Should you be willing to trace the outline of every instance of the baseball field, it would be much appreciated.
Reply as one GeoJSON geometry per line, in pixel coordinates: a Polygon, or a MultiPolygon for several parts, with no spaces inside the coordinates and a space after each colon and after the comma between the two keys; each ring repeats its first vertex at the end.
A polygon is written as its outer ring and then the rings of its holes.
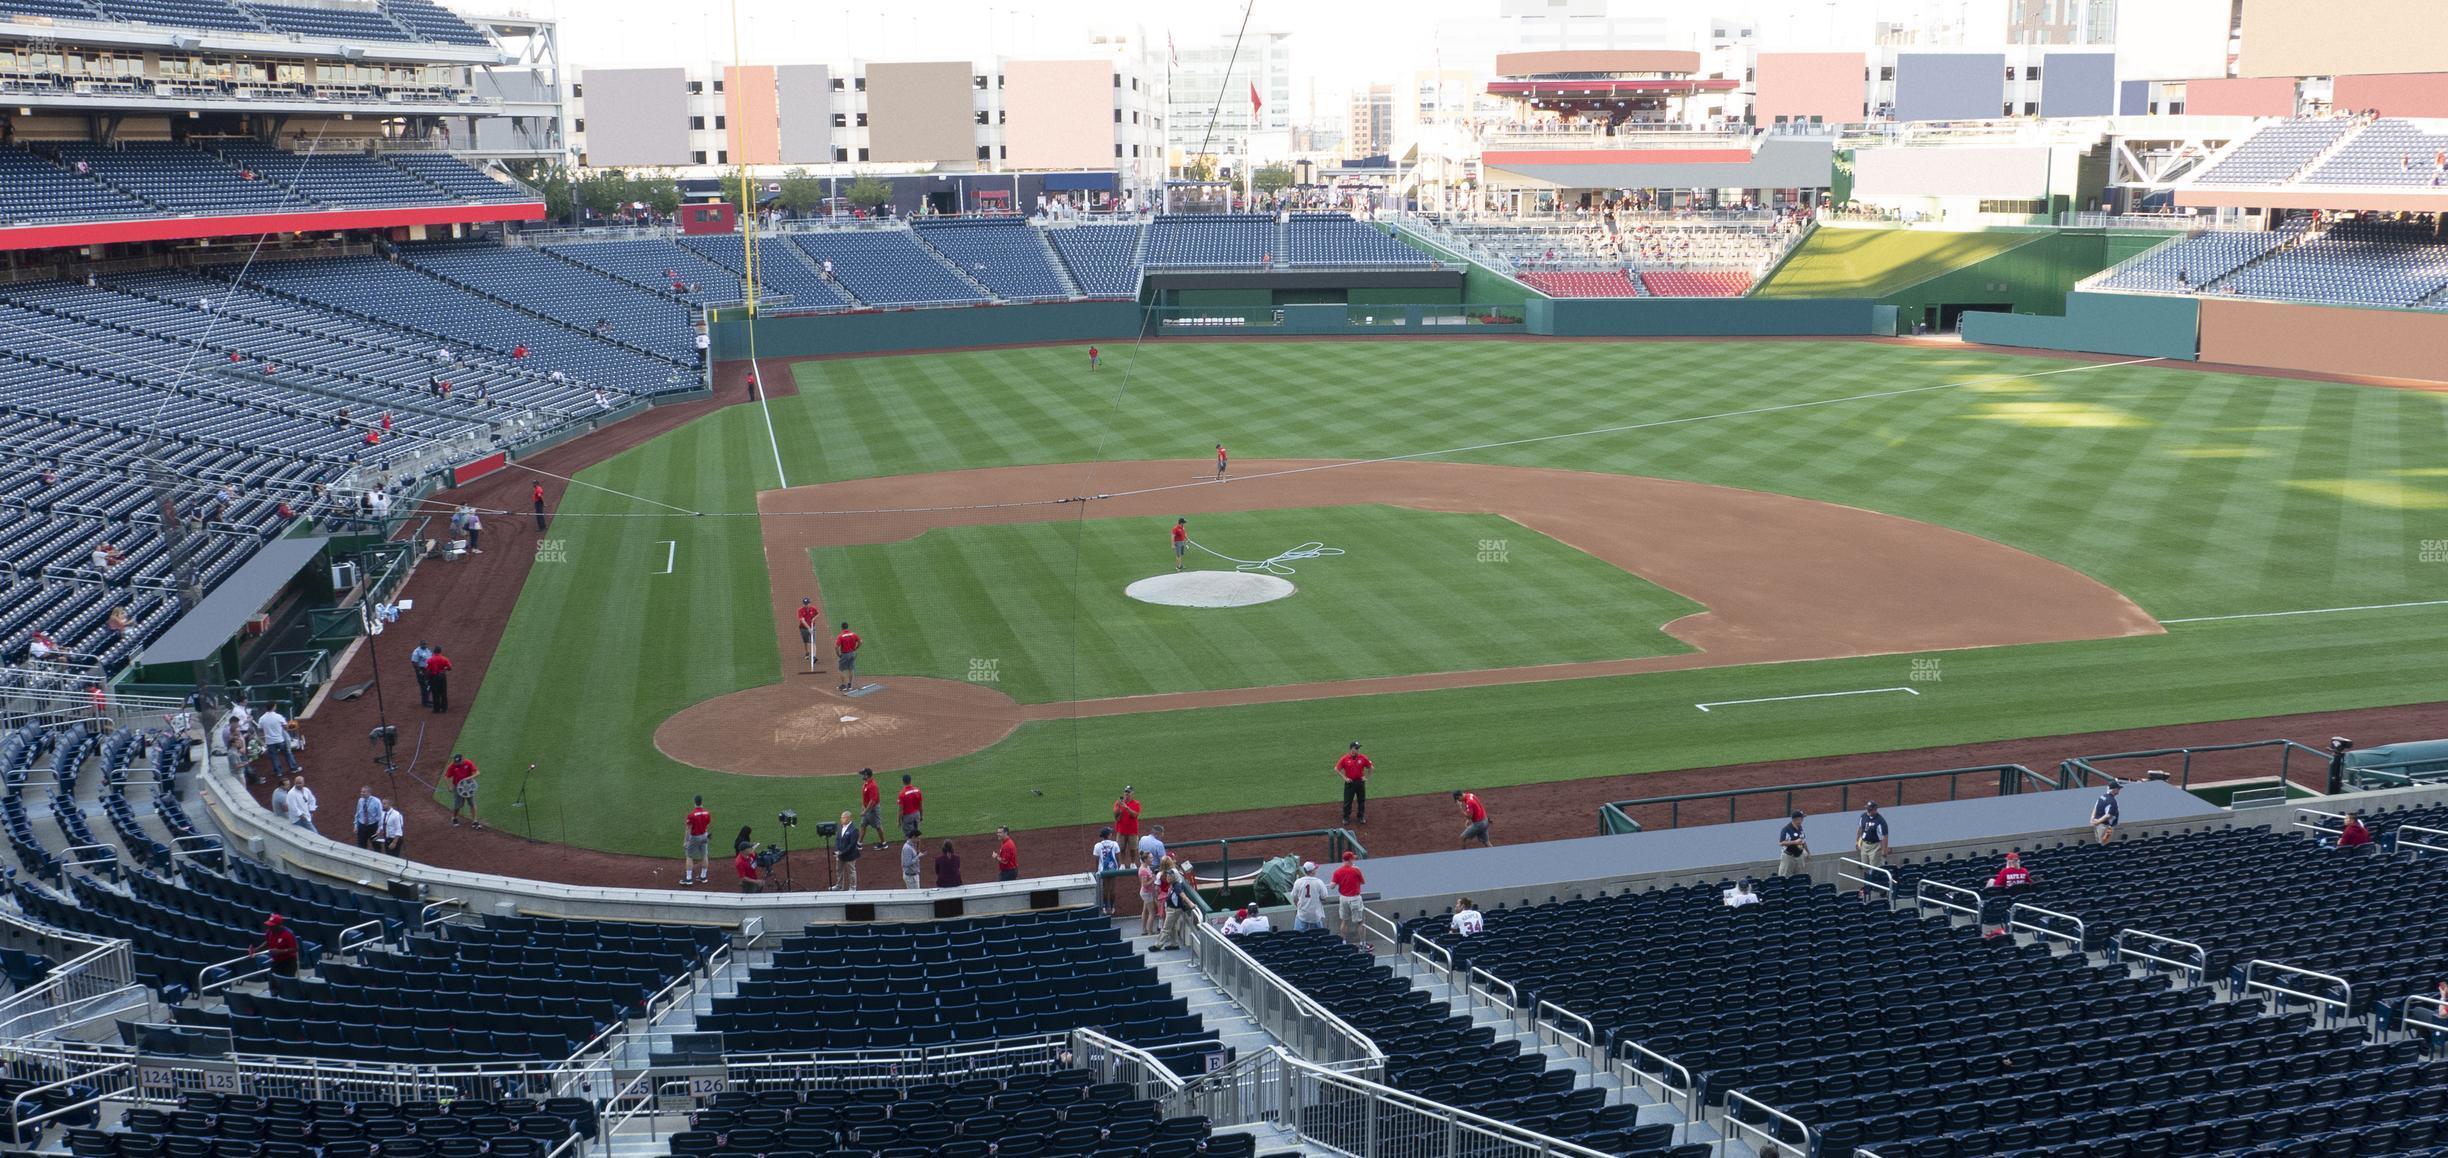
{"type": "Polygon", "coordinates": [[[1164,817],[1335,799],[1330,761],[1354,737],[1378,760],[1380,796],[2431,700],[2448,623],[2448,394],[1866,342],[1162,342],[1115,349],[1093,373],[1080,350],[1049,347],[767,365],[796,392],[725,407],[580,472],[565,490],[457,742],[488,770],[538,765],[523,786],[536,835],[607,851],[673,855],[675,819],[692,793],[741,819],[847,808],[858,766],[918,777],[934,836],[1095,822],[1124,782],[1164,817]],[[1315,542],[1344,553],[1279,562],[1298,593],[1250,608],[1163,608],[1126,599],[1123,586],[1173,569],[1168,530],[1188,518],[1191,567],[1228,570],[1315,542]],[[838,696],[834,672],[810,673],[789,614],[805,596],[861,633],[860,696],[838,696]],[[1232,482],[1209,482],[1217,442],[1232,449],[1232,482]]]}

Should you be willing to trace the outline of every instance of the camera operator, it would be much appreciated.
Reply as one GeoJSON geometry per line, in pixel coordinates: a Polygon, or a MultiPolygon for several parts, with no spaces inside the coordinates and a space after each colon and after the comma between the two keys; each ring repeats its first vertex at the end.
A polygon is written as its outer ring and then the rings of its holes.
{"type": "Polygon", "coordinates": [[[751,842],[745,842],[745,838],[735,858],[734,867],[743,893],[759,893],[763,891],[764,877],[757,850],[758,846],[751,842]]]}
{"type": "Polygon", "coordinates": [[[855,891],[858,887],[858,861],[861,855],[860,827],[853,822],[853,813],[844,810],[839,817],[839,829],[835,835],[834,852],[840,867],[836,888],[845,891],[855,891]]]}

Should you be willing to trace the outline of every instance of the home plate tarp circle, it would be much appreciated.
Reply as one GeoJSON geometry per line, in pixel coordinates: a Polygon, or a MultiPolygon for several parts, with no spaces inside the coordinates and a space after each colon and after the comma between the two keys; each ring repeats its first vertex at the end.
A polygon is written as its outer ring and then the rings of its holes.
{"type": "Polygon", "coordinates": [[[1132,599],[1160,605],[1211,608],[1250,606],[1289,597],[1297,590],[1294,584],[1280,577],[1258,572],[1230,571],[1187,571],[1156,576],[1131,583],[1123,592],[1132,599]]]}

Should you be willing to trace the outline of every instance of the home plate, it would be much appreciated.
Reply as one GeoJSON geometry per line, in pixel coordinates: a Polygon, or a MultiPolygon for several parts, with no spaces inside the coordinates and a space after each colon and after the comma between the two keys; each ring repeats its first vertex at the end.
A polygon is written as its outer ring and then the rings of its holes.
{"type": "Polygon", "coordinates": [[[839,717],[840,722],[844,724],[855,722],[862,717],[851,715],[843,715],[839,717]]]}
{"type": "Polygon", "coordinates": [[[1136,600],[1159,605],[1210,608],[1250,606],[1285,598],[1297,592],[1295,585],[1281,577],[1256,572],[1201,570],[1170,573],[1133,582],[1125,588],[1125,595],[1136,600]]]}

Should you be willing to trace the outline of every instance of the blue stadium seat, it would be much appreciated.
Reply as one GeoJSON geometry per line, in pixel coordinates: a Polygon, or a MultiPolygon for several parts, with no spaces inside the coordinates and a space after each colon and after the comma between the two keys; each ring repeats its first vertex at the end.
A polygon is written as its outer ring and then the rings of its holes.
{"type": "Polygon", "coordinates": [[[1044,232],[1071,273],[1074,282],[1090,297],[1136,297],[1140,271],[1135,259],[1146,227],[1140,224],[1083,224],[1049,227],[1044,232]]]}
{"type": "Polygon", "coordinates": [[[1040,232],[1019,218],[947,218],[919,221],[914,227],[917,237],[966,274],[1002,298],[1015,301],[1059,299],[1069,296],[1040,232]]]}
{"type": "Polygon", "coordinates": [[[975,303],[987,300],[983,293],[914,241],[906,228],[872,228],[868,229],[828,230],[789,234],[787,239],[815,264],[832,261],[836,281],[863,302],[880,306],[913,306],[975,303]]]}

